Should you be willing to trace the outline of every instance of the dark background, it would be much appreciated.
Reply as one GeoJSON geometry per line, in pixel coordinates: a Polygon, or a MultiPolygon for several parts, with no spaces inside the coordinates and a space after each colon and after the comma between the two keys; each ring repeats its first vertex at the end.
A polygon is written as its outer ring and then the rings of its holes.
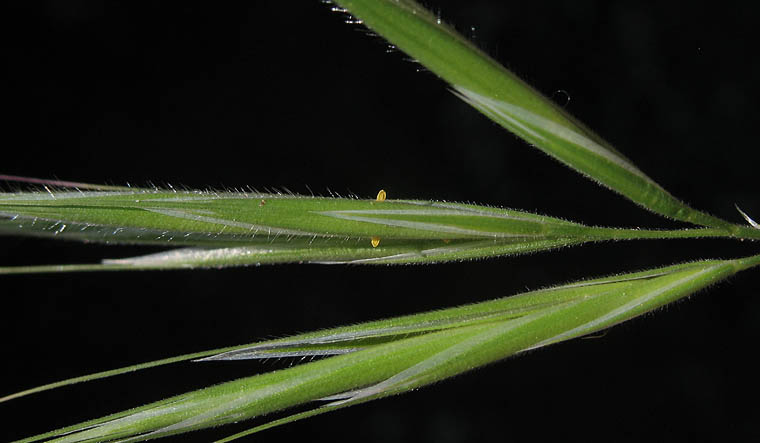
{"type": "MultiPolygon", "coordinates": [[[[590,224],[653,227],[678,227],[593,184],[507,133],[455,98],[442,82],[355,25],[316,0],[297,2],[106,2],[73,0],[15,3],[2,19],[11,31],[2,43],[7,75],[1,173],[99,183],[200,187],[283,186],[297,192],[354,194],[370,198],[382,187],[393,197],[477,202],[544,213],[590,224]]],[[[0,383],[1,394],[73,376],[189,352],[498,297],[585,277],[641,269],[697,258],[732,257],[757,253],[758,245],[720,240],[596,244],[549,253],[446,265],[397,267],[283,266],[205,271],[19,276],[2,277],[4,367],[9,371],[0,383]]],[[[754,42],[757,11],[686,2],[568,1],[433,1],[427,3],[497,59],[561,104],[597,131],[669,191],[698,208],[740,222],[734,203],[758,218],[756,136],[760,45],[754,42]]],[[[759,332],[758,272],[748,272],[684,302],[612,329],[603,338],[578,340],[520,356],[416,392],[292,424],[249,438],[258,441],[463,441],[748,441],[758,438],[755,354],[759,332]]],[[[1,404],[3,440],[23,437],[221,381],[290,365],[290,361],[186,364],[80,385],[1,404]]],[[[146,248],[101,246],[0,237],[0,265],[93,261],[148,252],[146,248]]],[[[208,441],[262,422],[254,422],[178,437],[172,441],[208,441]]]]}

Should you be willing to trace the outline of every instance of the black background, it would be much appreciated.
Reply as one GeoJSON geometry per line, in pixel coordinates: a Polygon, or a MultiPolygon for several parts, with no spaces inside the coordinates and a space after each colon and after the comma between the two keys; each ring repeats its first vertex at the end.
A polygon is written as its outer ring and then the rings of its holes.
{"type": "MultiPolygon", "coordinates": [[[[202,187],[285,187],[296,192],[355,194],[370,198],[382,187],[393,197],[469,201],[545,213],[590,224],[653,227],[680,227],[650,214],[532,149],[455,98],[442,82],[355,25],[316,0],[299,2],[102,2],[80,1],[18,2],[2,17],[9,32],[2,45],[8,78],[4,86],[5,130],[0,173],[100,183],[202,187]]],[[[758,245],[722,240],[595,244],[551,253],[432,266],[362,267],[288,265],[212,271],[22,276],[2,277],[4,367],[10,372],[0,381],[1,394],[73,376],[184,353],[332,326],[484,300],[585,277],[647,268],[696,258],[731,257],[757,253],[758,245]]],[[[748,272],[684,302],[610,330],[603,338],[578,340],[520,356],[422,390],[267,431],[249,440],[268,441],[302,438],[312,441],[547,441],[566,438],[590,441],[748,441],[758,438],[755,351],[760,332],[757,272],[748,272]]],[[[729,220],[741,221],[733,203],[760,218],[756,188],[758,75],[755,10],[685,2],[569,1],[554,2],[438,1],[428,3],[493,56],[562,104],[596,131],[609,140],[655,180],[688,203],[729,220]]],[[[228,379],[287,366],[289,361],[179,365],[63,389],[1,404],[2,440],[19,438],[228,379]]],[[[0,237],[0,265],[82,262],[149,252],[146,248],[101,246],[0,237]]],[[[179,437],[172,441],[206,441],[261,423],[257,421],[179,437]]]]}

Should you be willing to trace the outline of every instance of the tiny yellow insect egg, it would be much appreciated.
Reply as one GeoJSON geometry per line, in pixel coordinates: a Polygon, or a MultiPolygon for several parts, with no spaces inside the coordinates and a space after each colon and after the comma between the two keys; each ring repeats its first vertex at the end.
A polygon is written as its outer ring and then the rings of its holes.
{"type": "Polygon", "coordinates": [[[371,239],[371,244],[373,248],[375,248],[379,245],[380,241],[380,238],[376,236],[373,236],[371,239]]]}
{"type": "Polygon", "coordinates": [[[377,195],[376,200],[377,201],[384,201],[386,198],[386,191],[384,190],[380,190],[377,195]]]}

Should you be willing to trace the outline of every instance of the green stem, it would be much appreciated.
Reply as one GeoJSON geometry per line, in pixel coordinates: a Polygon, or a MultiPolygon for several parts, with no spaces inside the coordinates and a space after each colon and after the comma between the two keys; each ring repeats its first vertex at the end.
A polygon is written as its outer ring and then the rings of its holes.
{"type": "Polygon", "coordinates": [[[737,266],[737,269],[740,271],[746,270],[760,265],[760,254],[752,256],[734,260],[737,266]]]}
{"type": "Polygon", "coordinates": [[[741,240],[742,239],[760,239],[760,231],[753,232],[754,237],[738,237],[732,233],[722,229],[710,228],[699,228],[675,230],[634,229],[607,228],[594,228],[592,235],[601,234],[601,237],[607,240],[629,240],[652,239],[678,239],[701,238],[728,238],[741,240]]]}

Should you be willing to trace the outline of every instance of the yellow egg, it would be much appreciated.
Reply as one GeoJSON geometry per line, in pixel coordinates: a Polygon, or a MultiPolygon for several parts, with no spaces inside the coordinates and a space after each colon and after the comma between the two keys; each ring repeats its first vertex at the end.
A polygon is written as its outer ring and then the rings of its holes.
{"type": "Polygon", "coordinates": [[[384,190],[380,190],[377,195],[376,200],[379,201],[384,201],[386,198],[386,191],[384,190]]]}
{"type": "Polygon", "coordinates": [[[375,236],[371,238],[371,244],[373,248],[376,248],[379,244],[380,242],[380,238],[376,236],[375,236]]]}

